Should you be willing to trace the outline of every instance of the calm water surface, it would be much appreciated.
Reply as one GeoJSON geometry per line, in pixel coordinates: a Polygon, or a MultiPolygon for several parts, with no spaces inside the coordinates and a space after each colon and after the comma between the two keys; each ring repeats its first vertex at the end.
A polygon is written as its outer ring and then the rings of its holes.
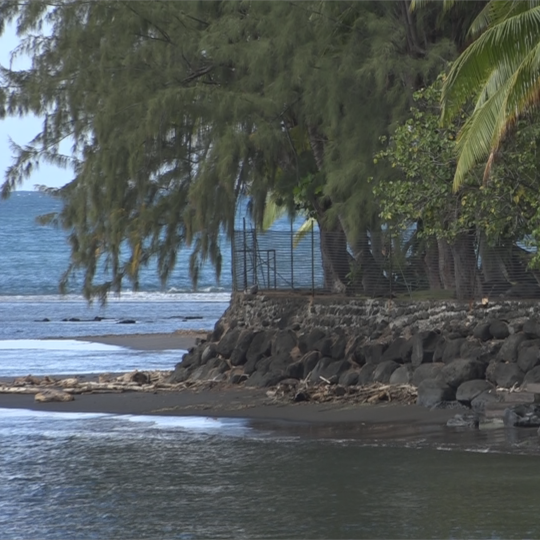
{"type": "Polygon", "coordinates": [[[356,439],[313,439],[263,428],[254,429],[245,421],[190,418],[121,417],[108,415],[74,415],[2,410],[0,428],[0,538],[458,538],[539,538],[540,522],[538,518],[540,471],[538,456],[533,456],[364,445],[356,439]]]}

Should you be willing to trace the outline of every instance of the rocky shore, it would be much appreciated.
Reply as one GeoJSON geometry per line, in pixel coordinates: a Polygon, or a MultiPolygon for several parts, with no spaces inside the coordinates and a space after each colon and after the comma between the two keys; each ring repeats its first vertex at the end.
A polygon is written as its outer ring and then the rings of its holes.
{"type": "Polygon", "coordinates": [[[290,298],[236,294],[230,307],[211,332],[186,354],[168,379],[172,384],[210,382],[270,389],[273,394],[294,402],[327,399],[358,401],[358,396],[367,395],[370,403],[383,401],[412,402],[425,407],[463,407],[484,418],[487,410],[491,419],[503,418],[506,409],[517,405],[522,417],[537,418],[536,404],[540,380],[540,315],[537,303],[517,302],[484,303],[470,305],[454,302],[426,302],[399,304],[393,302],[366,300],[337,301],[332,299],[315,302],[307,298],[290,298]]]}

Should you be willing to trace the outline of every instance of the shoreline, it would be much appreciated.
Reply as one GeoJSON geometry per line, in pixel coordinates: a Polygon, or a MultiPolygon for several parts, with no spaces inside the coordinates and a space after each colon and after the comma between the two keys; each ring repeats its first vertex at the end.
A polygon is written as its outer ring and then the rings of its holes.
{"type": "MultiPolygon", "coordinates": [[[[32,394],[0,394],[0,409],[20,409],[33,411],[75,413],[101,413],[115,415],[126,415],[227,418],[245,420],[254,428],[295,436],[339,439],[344,438],[358,439],[367,444],[382,441],[386,444],[448,446],[459,451],[474,446],[495,448],[505,452],[522,453],[524,440],[529,452],[538,446],[538,436],[527,429],[510,430],[502,429],[485,431],[448,428],[445,423],[463,410],[451,409],[429,409],[420,406],[388,403],[371,405],[363,404],[302,402],[298,403],[277,403],[266,395],[266,389],[252,388],[222,383],[215,387],[202,389],[186,389],[175,391],[97,393],[76,395],[73,402],[36,403],[32,394]]],[[[197,339],[207,335],[199,332],[179,332],[171,334],[150,334],[87,336],[75,338],[79,340],[116,345],[139,351],[186,349],[195,345],[197,339]]],[[[98,379],[99,373],[94,373],[78,376],[86,381],[98,379]]],[[[56,379],[61,375],[50,373],[56,379]]]]}
{"type": "MultiPolygon", "coordinates": [[[[90,342],[116,346],[142,351],[184,350],[187,350],[196,344],[197,339],[206,339],[207,333],[202,331],[184,331],[180,330],[173,333],[139,334],[112,334],[93,336],[82,336],[74,338],[68,338],[78,341],[90,342]]],[[[170,369],[174,369],[173,365],[170,369]]]]}
{"type": "Polygon", "coordinates": [[[248,427],[265,435],[340,441],[354,441],[360,445],[387,446],[487,453],[497,452],[511,454],[540,454],[537,429],[520,428],[484,430],[452,428],[446,427],[446,421],[457,413],[456,409],[428,409],[415,405],[380,404],[347,406],[342,404],[301,403],[293,404],[271,404],[264,391],[245,388],[221,388],[200,391],[158,392],[154,393],[132,392],[77,395],[74,401],[62,403],[55,402],[43,403],[35,402],[33,395],[0,394],[0,409],[26,410],[39,412],[83,414],[88,413],[108,414],[119,417],[142,416],[149,417],[194,417],[245,421],[248,427]]]}

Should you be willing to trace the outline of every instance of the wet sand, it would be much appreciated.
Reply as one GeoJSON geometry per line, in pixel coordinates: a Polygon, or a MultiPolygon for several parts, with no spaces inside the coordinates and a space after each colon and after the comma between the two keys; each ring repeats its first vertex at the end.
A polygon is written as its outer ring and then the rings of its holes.
{"type": "MultiPolygon", "coordinates": [[[[122,335],[89,336],[76,338],[77,341],[95,342],[103,344],[119,346],[132,349],[148,351],[171,350],[181,349],[186,350],[195,345],[197,338],[206,339],[206,333],[198,332],[181,331],[169,334],[144,334],[122,335]]],[[[175,368],[172,365],[171,369],[175,368]]]]}
{"type": "MultiPolygon", "coordinates": [[[[32,395],[0,394],[0,408],[14,408],[41,411],[143,415],[194,416],[247,419],[255,426],[269,426],[309,436],[354,436],[392,440],[411,436],[438,439],[447,432],[446,421],[460,411],[452,410],[431,410],[413,405],[385,404],[369,405],[305,403],[289,404],[277,403],[266,395],[266,389],[257,389],[235,386],[222,385],[214,388],[202,390],[143,392],[99,393],[76,395],[74,401],[63,403],[37,403],[32,395]]],[[[139,350],[189,349],[199,336],[205,338],[205,333],[179,333],[172,334],[88,336],[78,339],[121,346],[139,350]]],[[[82,376],[82,380],[97,380],[97,373],[82,376]]],[[[50,374],[58,379],[58,374],[50,374]]]]}

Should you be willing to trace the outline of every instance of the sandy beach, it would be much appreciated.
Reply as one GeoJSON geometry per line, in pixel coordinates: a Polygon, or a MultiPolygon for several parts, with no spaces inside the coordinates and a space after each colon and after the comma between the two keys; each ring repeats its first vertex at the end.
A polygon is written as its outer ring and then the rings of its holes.
{"type": "Polygon", "coordinates": [[[174,350],[181,349],[186,350],[195,345],[197,338],[205,339],[207,334],[202,332],[186,331],[179,331],[171,334],[143,334],[121,335],[87,336],[75,338],[78,341],[86,341],[118,346],[142,351],[159,350],[174,350]]]}
{"type": "MultiPolygon", "coordinates": [[[[461,449],[478,446],[496,448],[504,452],[520,450],[515,441],[525,438],[527,445],[536,444],[536,430],[521,430],[509,434],[503,429],[487,431],[455,429],[446,427],[447,420],[466,411],[453,409],[428,409],[420,406],[389,403],[372,405],[362,404],[301,402],[297,403],[277,402],[267,395],[266,389],[250,388],[222,383],[213,387],[203,387],[173,391],[98,393],[76,395],[73,402],[36,403],[32,394],[0,394],[0,408],[77,413],[102,413],[118,415],[196,416],[218,418],[245,419],[253,428],[303,437],[359,439],[367,443],[384,444],[446,446],[461,449]]],[[[205,336],[199,333],[150,334],[149,335],[84,337],[78,339],[121,346],[140,351],[187,349],[195,344],[195,339],[205,336]]],[[[97,379],[99,374],[78,375],[82,382],[97,379]]],[[[59,379],[59,373],[51,375],[59,379]]]]}
{"type": "MultiPolygon", "coordinates": [[[[71,412],[92,412],[118,414],[196,416],[224,417],[324,424],[389,424],[405,426],[420,425],[444,425],[456,412],[449,410],[430,410],[414,405],[353,405],[312,403],[276,404],[265,394],[267,390],[224,385],[215,388],[202,390],[165,391],[152,393],[130,392],[77,395],[74,401],[65,403],[36,403],[32,395],[0,394],[0,408],[20,408],[36,410],[71,412]]],[[[193,332],[178,332],[171,334],[125,335],[90,336],[77,338],[81,341],[89,341],[120,346],[141,351],[180,349],[187,349],[194,345],[197,338],[204,338],[205,334],[193,332]]],[[[83,380],[95,380],[98,374],[78,376],[83,380]]]]}

